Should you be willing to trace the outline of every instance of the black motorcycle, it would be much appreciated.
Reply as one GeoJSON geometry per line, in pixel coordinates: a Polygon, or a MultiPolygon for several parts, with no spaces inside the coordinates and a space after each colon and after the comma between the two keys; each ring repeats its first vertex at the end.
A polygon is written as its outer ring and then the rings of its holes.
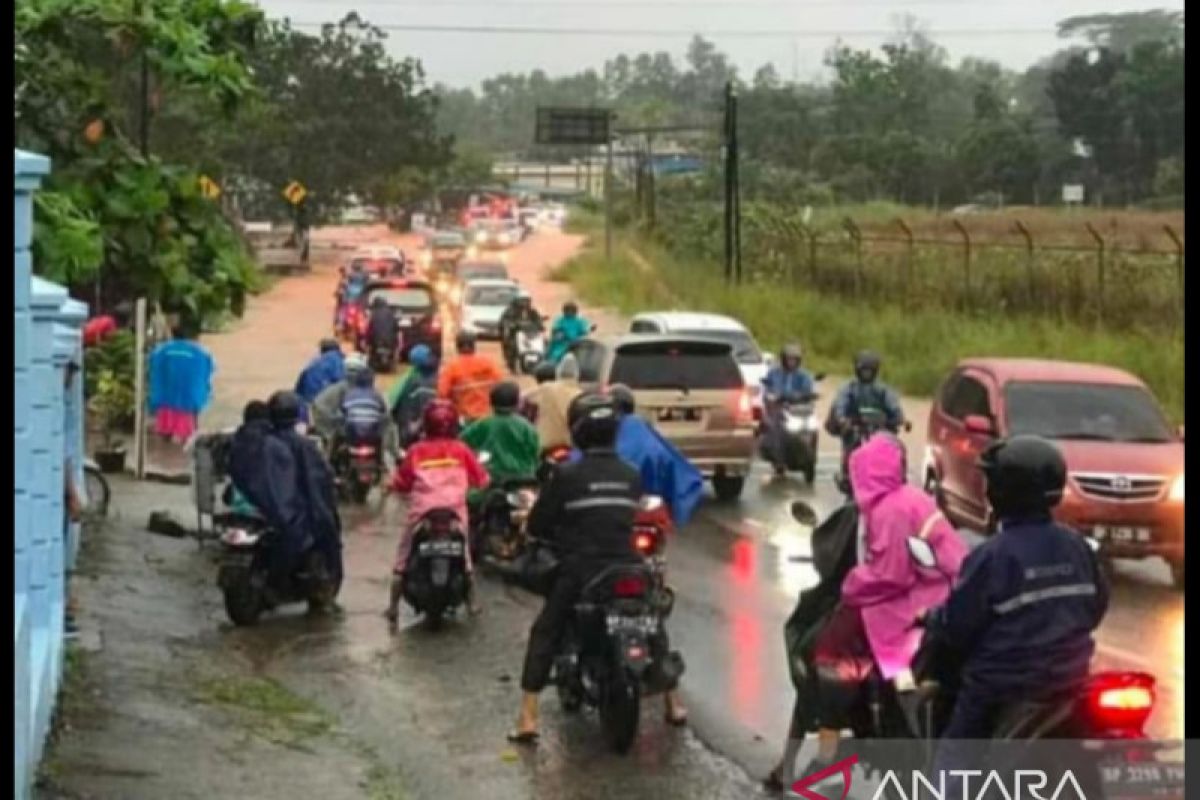
{"type": "Polygon", "coordinates": [[[529,514],[537,500],[540,490],[540,485],[536,477],[528,478],[512,478],[487,491],[480,502],[471,532],[472,555],[490,565],[510,561],[526,549],[525,528],[529,514]]]}
{"type": "MultiPolygon", "coordinates": [[[[778,424],[782,430],[775,432],[764,429],[760,445],[760,456],[770,462],[774,455],[770,450],[770,436],[775,435],[779,437],[783,448],[783,463],[788,472],[801,472],[807,484],[812,485],[815,479],[820,423],[814,406],[821,395],[815,392],[801,397],[790,397],[785,400],[772,397],[765,398],[767,404],[779,403],[778,424]]],[[[820,381],[824,376],[819,374],[813,380],[820,381]]]]}
{"type": "Polygon", "coordinates": [[[263,521],[252,517],[228,514],[221,521],[224,530],[220,538],[222,547],[217,582],[223,593],[225,609],[231,621],[238,626],[253,626],[264,611],[269,611],[280,605],[306,602],[312,612],[327,608],[337,596],[341,581],[334,578],[324,556],[313,547],[303,555],[296,570],[284,586],[268,586],[268,561],[272,541],[278,534],[263,521]]]}
{"type": "Polygon", "coordinates": [[[911,431],[911,422],[905,420],[898,424],[889,422],[886,412],[882,409],[864,406],[859,409],[857,415],[843,423],[843,445],[841,467],[834,479],[836,485],[841,492],[848,497],[852,497],[848,463],[850,455],[876,433],[885,431],[894,434],[911,431]]]}
{"type": "Polygon", "coordinates": [[[405,571],[403,597],[417,613],[423,614],[428,624],[435,628],[440,626],[445,615],[465,603],[467,598],[466,541],[457,515],[452,509],[433,509],[418,522],[413,538],[412,549],[405,571]]]}
{"type": "Polygon", "coordinates": [[[643,563],[611,565],[587,584],[577,602],[553,669],[553,679],[562,708],[572,713],[585,705],[597,710],[606,741],[615,752],[623,754],[629,750],[637,735],[642,695],[655,689],[655,682],[677,680],[683,669],[683,660],[677,652],[659,654],[655,639],[665,639],[662,616],[656,608],[654,594],[655,578],[650,567],[643,563]]]}
{"type": "Polygon", "coordinates": [[[332,466],[338,490],[343,499],[359,504],[365,503],[371,489],[383,481],[384,466],[381,445],[379,441],[361,439],[343,439],[333,454],[332,466]]]}

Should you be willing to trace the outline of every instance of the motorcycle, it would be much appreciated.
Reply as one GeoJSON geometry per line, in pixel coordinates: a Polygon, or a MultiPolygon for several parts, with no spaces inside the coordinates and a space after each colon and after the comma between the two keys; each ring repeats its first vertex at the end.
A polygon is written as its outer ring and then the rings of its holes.
{"type": "Polygon", "coordinates": [[[604,736],[609,746],[617,753],[627,753],[637,735],[642,695],[653,688],[656,674],[666,680],[677,680],[684,667],[682,657],[676,652],[657,654],[652,641],[663,635],[661,615],[657,611],[653,594],[654,578],[650,567],[643,563],[611,565],[587,584],[576,603],[553,668],[552,679],[564,712],[576,712],[584,705],[597,709],[604,736]]]}
{"type": "Polygon", "coordinates": [[[651,592],[653,604],[662,620],[668,619],[673,609],[675,596],[673,588],[666,584],[665,575],[666,564],[665,550],[668,533],[673,527],[669,512],[661,498],[654,495],[645,495],[638,504],[633,530],[633,547],[644,558],[653,578],[651,592]]]}
{"type": "Polygon", "coordinates": [[[347,440],[342,442],[334,455],[333,468],[339,492],[344,500],[348,499],[358,504],[365,503],[371,489],[382,481],[384,469],[381,450],[379,442],[354,441],[347,440]]]}
{"type": "Polygon", "coordinates": [[[558,466],[567,462],[571,454],[571,447],[561,445],[546,449],[542,452],[541,461],[537,473],[537,477],[540,484],[545,484],[558,466]]]}
{"type": "Polygon", "coordinates": [[[285,586],[270,586],[272,598],[267,596],[268,562],[272,539],[278,534],[262,520],[236,515],[223,515],[224,530],[220,538],[222,547],[217,583],[222,591],[227,616],[237,626],[253,626],[264,611],[272,610],[276,605],[306,602],[311,611],[319,611],[332,603],[340,588],[340,581],[333,579],[323,556],[315,549],[308,549],[296,570],[285,586]]]}
{"type": "Polygon", "coordinates": [[[540,488],[537,478],[513,478],[505,481],[494,490],[488,492],[482,500],[477,521],[473,528],[472,554],[491,566],[510,562],[526,548],[526,525],[529,514],[537,500],[540,488]]]}
{"type": "Polygon", "coordinates": [[[895,434],[911,431],[911,422],[906,420],[898,425],[888,423],[886,412],[882,409],[864,406],[859,409],[857,417],[846,421],[844,425],[843,451],[840,470],[834,478],[837,487],[846,497],[852,497],[848,465],[850,455],[874,434],[885,431],[895,434]]]}
{"type": "MultiPolygon", "coordinates": [[[[1144,738],[1143,728],[1154,706],[1155,677],[1145,673],[1121,671],[1094,672],[1083,684],[1056,697],[1012,703],[999,714],[991,740],[1016,740],[1023,743],[1017,756],[1022,759],[1038,752],[1035,742],[1053,739],[1096,740],[1134,740],[1144,738]]],[[[876,666],[857,695],[850,717],[855,740],[912,740],[919,749],[914,755],[928,767],[955,705],[959,665],[951,644],[927,630],[910,669],[911,675],[885,681],[876,666]]],[[[789,626],[803,613],[803,625],[819,625],[838,601],[842,580],[855,561],[857,511],[852,503],[847,503],[818,525],[816,512],[800,500],[792,505],[792,516],[803,525],[816,527],[812,535],[813,556],[791,559],[813,562],[822,578],[818,586],[803,593],[789,626]]],[[[905,542],[911,559],[924,570],[939,571],[936,553],[926,540],[915,534],[905,542]]],[[[806,646],[788,630],[788,660],[794,662],[793,675],[812,675],[815,671],[800,651],[806,646]]],[[[924,620],[916,620],[913,627],[924,627],[924,620]]]]}
{"type": "Polygon", "coordinates": [[[545,358],[546,344],[545,334],[542,330],[531,327],[527,327],[516,330],[516,365],[520,373],[530,375],[545,358]]]}
{"type": "MultiPolygon", "coordinates": [[[[760,456],[768,462],[772,459],[769,436],[773,434],[780,436],[783,450],[784,465],[789,472],[801,472],[807,485],[812,485],[815,479],[820,423],[814,406],[820,395],[813,391],[806,396],[781,399],[772,395],[765,398],[768,404],[779,403],[778,421],[781,431],[777,433],[765,430],[760,442],[760,456]]],[[[818,382],[824,379],[823,373],[813,377],[818,382]]]]}
{"type": "Polygon", "coordinates": [[[467,601],[466,541],[457,514],[451,509],[432,509],[418,522],[414,535],[412,549],[405,571],[403,596],[416,613],[423,614],[428,624],[435,628],[441,626],[444,616],[467,601]]]}

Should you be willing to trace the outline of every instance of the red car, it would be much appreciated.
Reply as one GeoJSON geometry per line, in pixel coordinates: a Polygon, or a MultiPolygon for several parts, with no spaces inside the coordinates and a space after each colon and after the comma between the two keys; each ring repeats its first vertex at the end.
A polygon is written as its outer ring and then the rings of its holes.
{"type": "Polygon", "coordinates": [[[1141,381],[1123,370],[1097,365],[1041,360],[971,358],[961,361],[940,387],[930,412],[923,474],[927,490],[935,494],[944,513],[957,526],[990,532],[993,522],[986,498],[984,478],[975,465],[980,452],[995,438],[1024,433],[1040,434],[1056,442],[1068,465],[1068,486],[1054,516],[1060,521],[1097,540],[1108,557],[1139,559],[1158,555],[1168,562],[1176,585],[1182,589],[1184,578],[1184,452],[1182,428],[1173,430],[1156,399],[1141,381]]]}

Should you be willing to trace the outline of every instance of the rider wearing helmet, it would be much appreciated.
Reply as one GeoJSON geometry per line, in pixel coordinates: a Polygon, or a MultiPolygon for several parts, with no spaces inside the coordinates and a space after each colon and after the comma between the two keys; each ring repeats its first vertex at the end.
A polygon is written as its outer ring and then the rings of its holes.
{"type": "Polygon", "coordinates": [[[487,467],[492,483],[499,486],[509,479],[534,477],[537,469],[540,451],[537,431],[527,419],[516,413],[521,394],[516,383],[505,381],[495,385],[490,391],[490,402],[493,413],[468,425],[459,437],[476,453],[489,452],[490,458],[487,467]]]}
{"type": "Polygon", "coordinates": [[[307,418],[307,406],[313,402],[322,390],[344,378],[345,373],[344,358],[338,340],[331,338],[323,338],[319,344],[319,352],[299,374],[294,390],[304,402],[302,417],[307,418]]]}
{"type": "Polygon", "coordinates": [[[342,405],[345,395],[358,374],[370,371],[365,356],[356,352],[344,357],[344,373],[342,379],[326,387],[319,392],[310,405],[312,427],[326,444],[327,454],[331,453],[329,446],[340,430],[342,422],[342,405]]]}
{"type": "MultiPolygon", "coordinates": [[[[572,405],[569,417],[573,441],[583,455],[579,461],[556,469],[530,512],[528,534],[540,540],[553,540],[561,560],[551,588],[530,633],[521,680],[523,695],[516,729],[508,735],[511,742],[529,744],[538,740],[538,695],[546,685],[564,628],[569,624],[577,598],[588,581],[614,563],[640,564],[641,558],[632,545],[632,527],[642,487],[636,470],[621,460],[613,450],[620,418],[611,398],[595,391],[581,394],[572,405]]],[[[687,719],[673,688],[666,692],[667,720],[679,725],[687,719]]]]}
{"type": "Polygon", "coordinates": [[[556,368],[546,362],[539,369],[549,366],[554,372],[554,379],[544,383],[539,376],[539,384],[525,396],[525,401],[528,415],[534,419],[543,452],[571,446],[571,437],[568,422],[568,411],[571,404],[580,394],[578,362],[572,354],[568,354],[558,364],[556,368]]]}
{"type": "Polygon", "coordinates": [[[843,449],[843,458],[855,446],[854,425],[862,419],[862,415],[869,409],[882,413],[884,428],[896,434],[905,422],[898,395],[889,387],[878,380],[881,363],[879,355],[869,350],[859,351],[853,360],[855,378],[840,388],[830,408],[825,427],[828,434],[841,438],[843,449]]]}
{"type": "Polygon", "coordinates": [[[503,371],[492,359],[476,352],[476,336],[468,331],[459,331],[456,337],[456,348],[458,355],[447,363],[441,371],[438,381],[438,396],[451,401],[461,417],[468,421],[478,420],[488,415],[490,408],[490,393],[493,386],[504,379],[503,371]]]}
{"type": "Polygon", "coordinates": [[[552,363],[557,364],[567,352],[573,342],[586,336],[591,329],[591,325],[584,319],[578,315],[578,305],[572,301],[568,301],[562,308],[562,315],[553,324],[551,331],[547,359],[552,363]]]}
{"type": "Polygon", "coordinates": [[[355,370],[349,377],[349,386],[343,396],[339,411],[342,422],[341,433],[348,444],[385,444],[393,455],[398,454],[391,432],[392,426],[385,400],[374,386],[374,373],[367,368],[355,370]]]}
{"type": "Polygon", "coordinates": [[[394,353],[399,342],[399,331],[398,322],[395,311],[383,295],[377,295],[371,300],[366,338],[366,348],[368,352],[376,348],[387,348],[390,352],[394,353]]]}
{"type": "Polygon", "coordinates": [[[435,353],[426,344],[417,344],[409,352],[408,359],[412,367],[401,381],[396,382],[390,394],[389,405],[392,417],[399,431],[403,446],[407,446],[419,429],[423,411],[429,401],[437,395],[437,385],[439,361],[435,353]]]}
{"type": "MultiPolygon", "coordinates": [[[[425,515],[436,509],[453,509],[464,531],[467,525],[467,495],[469,490],[484,488],[488,483],[488,474],[471,450],[458,439],[458,414],[449,402],[442,400],[433,400],[423,410],[422,439],[412,445],[398,465],[389,488],[393,491],[407,495],[406,520],[402,531],[395,563],[389,601],[385,616],[394,623],[399,617],[399,602],[403,595],[403,581],[411,550],[415,527],[425,515]]],[[[480,612],[474,589],[473,569],[468,547],[464,550],[468,579],[468,607],[472,614],[480,612]]]]}
{"type": "Polygon", "coordinates": [[[960,577],[944,606],[930,612],[926,619],[928,634],[955,654],[954,660],[932,659],[935,664],[954,662],[939,679],[962,681],[953,714],[943,737],[948,740],[989,739],[999,710],[1015,701],[1038,701],[1071,689],[1086,679],[1095,647],[1092,635],[1108,609],[1109,589],[1097,556],[1082,535],[1052,520],[1052,510],[1062,499],[1067,475],[1064,458],[1052,442],[1034,435],[1017,435],[988,446],[977,461],[985,477],[987,498],[997,524],[997,532],[966,557],[960,577]]]}
{"type": "Polygon", "coordinates": [[[544,324],[541,315],[533,308],[531,295],[525,289],[518,289],[510,303],[499,318],[499,334],[505,360],[511,370],[515,367],[518,354],[516,344],[517,332],[522,329],[540,331],[544,330],[544,324]]]}
{"type": "Polygon", "coordinates": [[[784,447],[783,404],[798,402],[814,393],[814,383],[812,375],[801,366],[803,354],[801,346],[797,343],[790,343],[781,348],[778,365],[772,367],[762,381],[766,412],[765,419],[766,448],[776,474],[781,476],[787,473],[784,447]]]}

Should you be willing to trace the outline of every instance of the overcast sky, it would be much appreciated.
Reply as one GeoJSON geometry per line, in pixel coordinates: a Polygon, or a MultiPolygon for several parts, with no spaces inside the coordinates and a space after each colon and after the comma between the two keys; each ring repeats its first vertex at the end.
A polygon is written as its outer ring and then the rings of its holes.
{"type": "Polygon", "coordinates": [[[353,10],[379,26],[411,26],[426,30],[389,29],[390,50],[397,56],[413,55],[423,61],[429,81],[458,86],[475,86],[483,79],[505,71],[525,72],[539,67],[554,76],[602,66],[605,60],[621,53],[666,50],[681,59],[692,33],[703,34],[732,59],[747,80],[761,64],[772,61],[782,78],[810,79],[824,76],[822,60],[825,50],[839,38],[856,47],[874,47],[886,40],[904,14],[915,15],[955,62],[967,55],[991,58],[1013,68],[1024,68],[1065,44],[1055,36],[1055,23],[1068,16],[1165,8],[1183,10],[1180,0],[781,0],[427,0],[260,0],[259,4],[270,17],[289,17],[296,23],[334,22],[353,10]],[[534,28],[537,32],[509,33],[428,30],[429,28],[534,28]]]}

